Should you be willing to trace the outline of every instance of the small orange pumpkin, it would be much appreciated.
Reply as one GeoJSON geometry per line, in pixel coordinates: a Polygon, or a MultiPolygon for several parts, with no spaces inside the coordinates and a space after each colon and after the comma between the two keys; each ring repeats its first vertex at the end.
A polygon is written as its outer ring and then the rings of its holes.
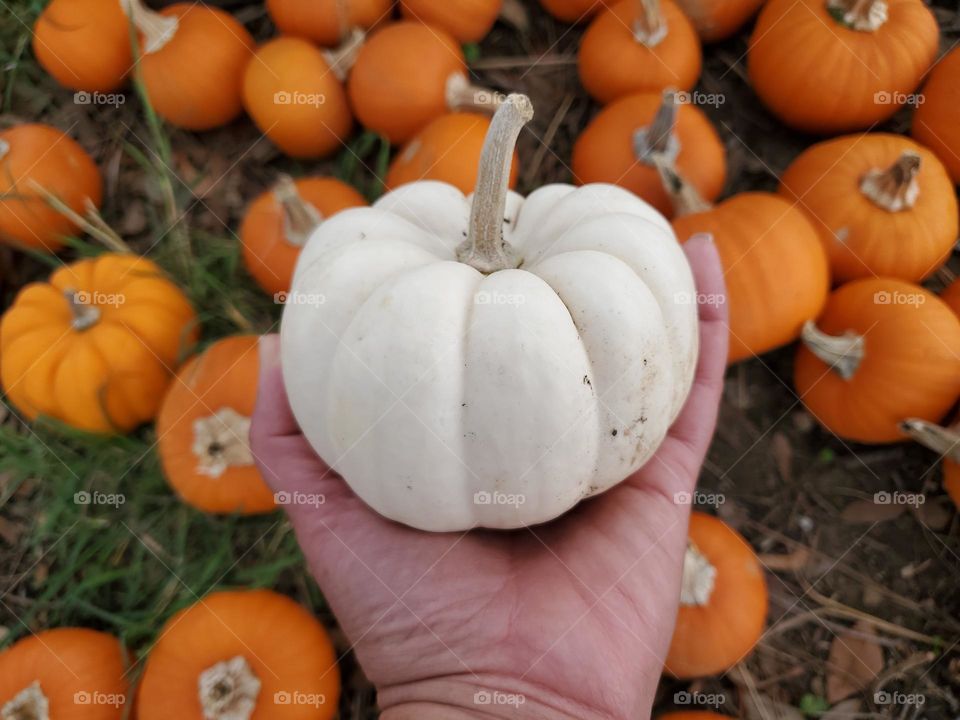
{"type": "Polygon", "coordinates": [[[753,16],[766,0],[677,0],[678,4],[695,27],[699,36],[704,43],[716,42],[730,37],[753,16]]]}
{"type": "Polygon", "coordinates": [[[748,74],[755,91],[767,107],[787,125],[806,132],[833,134],[865,129],[893,115],[915,91],[937,54],[939,35],[935,17],[921,0],[769,0],[761,11],[749,44],[748,74]]]}
{"type": "Polygon", "coordinates": [[[564,22],[575,23],[584,22],[588,20],[596,13],[605,7],[613,4],[615,0],[539,0],[542,7],[555,18],[564,22]]]}
{"type": "Polygon", "coordinates": [[[960,320],[942,300],[920,286],[889,278],[864,278],[843,285],[832,294],[816,324],[808,323],[803,330],[803,340],[796,357],[794,372],[796,390],[809,410],[827,430],[843,438],[866,443],[887,443],[904,439],[899,424],[909,417],[936,423],[943,418],[960,394],[960,320]]]}
{"type": "Polygon", "coordinates": [[[273,495],[256,466],[249,445],[250,418],[255,404],[259,371],[258,336],[235,336],[219,340],[184,365],[170,384],[157,416],[156,427],[158,448],[166,478],[181,499],[190,505],[206,512],[254,514],[272,511],[274,507],[273,495]]]}
{"type": "Polygon", "coordinates": [[[837,138],[812,146],[795,159],[782,176],[780,192],[806,211],[817,228],[829,258],[833,277],[840,282],[867,276],[885,276],[917,281],[924,279],[947,260],[955,244],[958,232],[958,208],[953,186],[944,168],[933,153],[902,136],[878,133],[837,138]]]}
{"type": "Polygon", "coordinates": [[[478,42],[486,36],[494,25],[503,4],[503,0],[441,0],[401,0],[400,5],[403,16],[408,19],[425,23],[443,29],[462,43],[471,43],[478,42]]]}
{"type": "Polygon", "coordinates": [[[935,152],[948,170],[954,183],[960,183],[960,49],[954,48],[938,61],[930,72],[922,93],[923,102],[918,105],[912,120],[911,133],[915,139],[935,152]]]}
{"type": "Polygon", "coordinates": [[[241,23],[220,9],[197,3],[180,3],[168,6],[158,13],[148,9],[142,4],[143,0],[128,0],[134,21],[141,34],[140,75],[151,105],[158,114],[173,125],[192,130],[206,130],[227,124],[242,112],[242,81],[244,70],[253,54],[254,40],[241,23]]]}
{"type": "Polygon", "coordinates": [[[72,221],[49,205],[39,188],[55,196],[76,213],[83,214],[88,201],[99,208],[102,197],[102,182],[99,170],[93,160],[77,142],[56,128],[40,124],[22,124],[0,132],[0,241],[35,249],[58,250],[63,244],[63,238],[74,233],[77,227],[72,221]]]}
{"type": "Polygon", "coordinates": [[[681,104],[675,91],[665,91],[662,96],[658,93],[641,93],[621,98],[607,106],[590,122],[574,144],[571,164],[576,181],[581,184],[601,182],[617,184],[635,193],[668,217],[673,214],[671,198],[665,191],[656,162],[667,162],[681,175],[708,201],[714,201],[721,193],[726,176],[726,154],[722,141],[704,113],[692,104],[681,104]]]}
{"type": "Polygon", "coordinates": [[[742,660],[754,647],[762,634],[768,609],[768,593],[766,581],[759,561],[750,545],[742,536],[719,519],[701,512],[692,512],[690,519],[688,547],[684,559],[680,606],[674,633],[665,663],[665,669],[673,676],[684,679],[713,675],[729,669],[742,660]]]}
{"type": "Polygon", "coordinates": [[[93,92],[110,92],[121,87],[133,65],[130,36],[129,20],[119,0],[52,0],[38,17],[34,25],[32,44],[34,54],[39,64],[62,85],[70,89],[93,92]]]}
{"type": "Polygon", "coordinates": [[[381,21],[389,19],[392,7],[392,0],[267,0],[266,5],[267,11],[280,33],[284,35],[304,38],[325,46],[335,46],[345,39],[352,28],[369,29],[381,21]],[[345,17],[340,16],[345,8],[345,17]]]}
{"type": "Polygon", "coordinates": [[[901,428],[905,434],[943,457],[943,485],[944,489],[957,508],[960,509],[960,422],[947,428],[916,418],[909,418],[901,424],[901,428]]]}
{"type": "Polygon", "coordinates": [[[104,433],[129,430],[153,418],[183,351],[191,346],[197,334],[195,313],[186,297],[151,261],[134,255],[106,253],[94,258],[84,259],[54,271],[47,283],[35,282],[23,288],[0,320],[0,380],[9,400],[30,420],[44,415],[85,431],[104,433]]]}
{"type": "Polygon", "coordinates": [[[583,35],[578,56],[579,73],[583,86],[591,96],[601,103],[607,103],[629,94],[639,92],[658,92],[667,88],[690,90],[696,83],[701,72],[702,54],[699,40],[693,26],[673,0],[624,0],[600,12],[583,35]]]}
{"type": "Polygon", "coordinates": [[[324,220],[347,208],[367,205],[365,198],[351,186],[334,178],[308,177],[294,181],[287,176],[282,176],[274,188],[261,194],[250,204],[244,216],[239,233],[245,266],[256,281],[266,292],[275,295],[288,291],[300,251],[314,229],[324,220]]]}
{"type": "Polygon", "coordinates": [[[279,720],[329,720],[336,715],[340,689],[340,678],[334,648],[325,630],[311,613],[287,597],[268,590],[215,592],[173,616],[164,626],[147,659],[138,696],[139,720],[200,720],[217,717],[239,717],[279,720]]]}
{"type": "Polygon", "coordinates": [[[117,638],[102,632],[80,628],[59,628],[43,631],[20,640],[0,654],[0,706],[3,718],[12,720],[27,719],[68,718],[72,720],[121,720],[126,717],[129,688],[127,677],[127,655],[117,638]]]}
{"type": "Polygon", "coordinates": [[[247,67],[243,82],[243,100],[245,108],[258,127],[286,154],[300,158],[316,158],[328,155],[340,148],[352,129],[353,122],[336,59],[304,40],[292,37],[280,37],[263,44],[247,67]]]}
{"type": "MultiPolygon", "coordinates": [[[[491,118],[482,114],[462,112],[442,115],[431,122],[403,147],[392,161],[385,179],[386,189],[391,190],[403,184],[423,179],[443,181],[455,186],[465,194],[472,193],[476,184],[480,156],[491,118]]],[[[515,187],[519,165],[519,157],[515,149],[510,172],[509,187],[515,187]]]]}
{"type": "Polygon", "coordinates": [[[471,85],[467,77],[465,60],[460,46],[452,36],[442,29],[410,21],[401,21],[375,31],[360,50],[348,80],[348,94],[358,120],[367,128],[383,135],[392,143],[405,143],[432,120],[447,112],[464,109],[495,109],[496,94],[471,85]]]}
{"type": "Polygon", "coordinates": [[[941,299],[960,317],[960,278],[953,281],[943,292],[941,295],[941,299]]]}
{"type": "Polygon", "coordinates": [[[829,273],[827,259],[815,229],[801,210],[781,197],[770,193],[750,192],[738,194],[710,208],[684,179],[675,174],[665,173],[668,191],[673,197],[678,217],[672,221],[679,240],[685,241],[697,233],[711,233],[719,252],[726,282],[730,332],[729,359],[731,363],[772,350],[797,339],[805,321],[815,318],[825,303],[829,290],[829,273]]]}

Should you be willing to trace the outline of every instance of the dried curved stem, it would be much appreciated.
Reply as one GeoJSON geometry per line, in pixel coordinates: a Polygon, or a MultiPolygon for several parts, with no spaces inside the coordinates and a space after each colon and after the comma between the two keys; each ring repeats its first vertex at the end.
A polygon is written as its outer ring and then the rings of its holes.
{"type": "Polygon", "coordinates": [[[143,54],[150,54],[161,50],[175,35],[179,26],[179,18],[175,16],[162,15],[147,7],[142,0],[121,0],[121,7],[137,29],[143,35],[142,50],[143,54]]]}
{"type": "Polygon", "coordinates": [[[470,83],[466,75],[461,72],[455,72],[446,80],[445,93],[446,105],[450,111],[473,111],[493,114],[505,99],[503,95],[488,88],[470,83]]]}
{"type": "Polygon", "coordinates": [[[655,165],[655,159],[659,158],[671,167],[675,166],[676,158],[680,150],[680,144],[674,131],[678,108],[676,89],[669,88],[663,91],[661,103],[650,125],[638,129],[634,132],[633,139],[634,152],[637,159],[649,165],[655,165]]]}
{"type": "Polygon", "coordinates": [[[931,450],[955,462],[960,462],[960,433],[957,428],[946,428],[927,421],[915,418],[911,418],[904,421],[899,425],[902,431],[917,442],[931,450]]]}
{"type": "Polygon", "coordinates": [[[39,681],[35,681],[30,685],[26,687],[15,695],[0,708],[0,720],[49,720],[49,701],[41,689],[39,681]]]}
{"type": "Polygon", "coordinates": [[[701,196],[694,186],[684,179],[674,168],[672,164],[660,156],[652,155],[651,160],[658,172],[665,191],[670,198],[674,209],[674,215],[677,217],[704,212],[711,209],[712,205],[701,196]]]}
{"type": "Polygon", "coordinates": [[[877,206],[890,212],[895,212],[912,209],[919,195],[919,185],[917,177],[921,164],[920,155],[913,151],[905,151],[892,166],[884,170],[872,169],[865,174],[860,183],[860,191],[877,206]]]}
{"type": "Polygon", "coordinates": [[[354,65],[366,39],[366,32],[360,28],[353,28],[345,32],[343,40],[340,45],[332,49],[323,49],[321,53],[335,76],[342,82],[346,80],[349,73],[354,65]]]}
{"type": "Polygon", "coordinates": [[[817,357],[832,368],[845,380],[849,380],[857,371],[865,355],[865,337],[850,331],[838,336],[832,336],[820,330],[812,320],[808,320],[802,328],[801,339],[805,346],[817,357]]]}
{"type": "Polygon", "coordinates": [[[659,0],[636,0],[636,14],[633,26],[633,34],[636,41],[648,47],[656,47],[667,35],[667,25],[662,13],[659,0]]]}
{"type": "Polygon", "coordinates": [[[283,214],[284,238],[291,244],[297,247],[302,247],[306,242],[312,233],[323,221],[323,216],[314,206],[304,201],[297,190],[294,180],[289,175],[283,174],[279,178],[272,191],[274,196],[281,205],[283,214]]]}
{"type": "Polygon", "coordinates": [[[74,330],[81,332],[91,328],[99,322],[101,315],[99,308],[89,302],[84,292],[73,289],[66,289],[63,294],[68,304],[72,318],[71,325],[74,330]]]}
{"type": "Polygon", "coordinates": [[[868,32],[874,32],[888,20],[888,6],[886,0],[827,0],[827,8],[831,15],[848,28],[859,31],[868,32]]]}

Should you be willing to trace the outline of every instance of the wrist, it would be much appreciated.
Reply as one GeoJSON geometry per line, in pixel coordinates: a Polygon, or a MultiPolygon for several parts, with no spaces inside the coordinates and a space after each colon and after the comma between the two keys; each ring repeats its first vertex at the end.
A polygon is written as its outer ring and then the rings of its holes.
{"type": "Polygon", "coordinates": [[[385,687],[378,690],[378,703],[381,709],[381,720],[496,720],[500,718],[539,720],[623,720],[629,713],[616,714],[590,707],[555,692],[521,680],[473,674],[456,677],[433,678],[402,685],[385,687]]]}

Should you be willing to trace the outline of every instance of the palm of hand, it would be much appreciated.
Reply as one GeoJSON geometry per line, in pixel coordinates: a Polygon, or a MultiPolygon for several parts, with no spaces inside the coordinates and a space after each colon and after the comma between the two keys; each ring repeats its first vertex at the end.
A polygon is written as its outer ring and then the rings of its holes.
{"type": "MultiPolygon", "coordinates": [[[[253,450],[266,480],[280,492],[324,495],[323,505],[292,505],[287,508],[311,568],[370,680],[379,687],[381,707],[430,701],[431,690],[439,688],[452,704],[468,708],[478,687],[530,696],[538,703],[574,717],[645,717],[673,631],[689,511],[674,495],[691,491],[712,434],[726,358],[727,327],[722,307],[701,307],[701,360],[691,397],[654,459],[624,483],[549,524],[512,532],[477,531],[457,534],[429,534],[403,527],[374,514],[313,452],[290,414],[278,366],[276,337],[263,339],[260,397],[254,419],[253,450]]],[[[686,247],[701,293],[722,294],[723,281],[715,249],[708,243],[691,241],[686,247]]],[[[497,707],[476,706],[495,715],[497,707]]]]}

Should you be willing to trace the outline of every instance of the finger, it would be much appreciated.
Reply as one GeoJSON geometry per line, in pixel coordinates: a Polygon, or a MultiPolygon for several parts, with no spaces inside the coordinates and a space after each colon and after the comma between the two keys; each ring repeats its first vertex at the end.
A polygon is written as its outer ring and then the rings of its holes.
{"type": "Polygon", "coordinates": [[[282,375],[280,356],[280,339],[278,334],[261,336],[259,343],[259,353],[260,367],[257,399],[253,419],[254,426],[268,436],[279,436],[300,435],[300,429],[290,407],[282,375]]]}

